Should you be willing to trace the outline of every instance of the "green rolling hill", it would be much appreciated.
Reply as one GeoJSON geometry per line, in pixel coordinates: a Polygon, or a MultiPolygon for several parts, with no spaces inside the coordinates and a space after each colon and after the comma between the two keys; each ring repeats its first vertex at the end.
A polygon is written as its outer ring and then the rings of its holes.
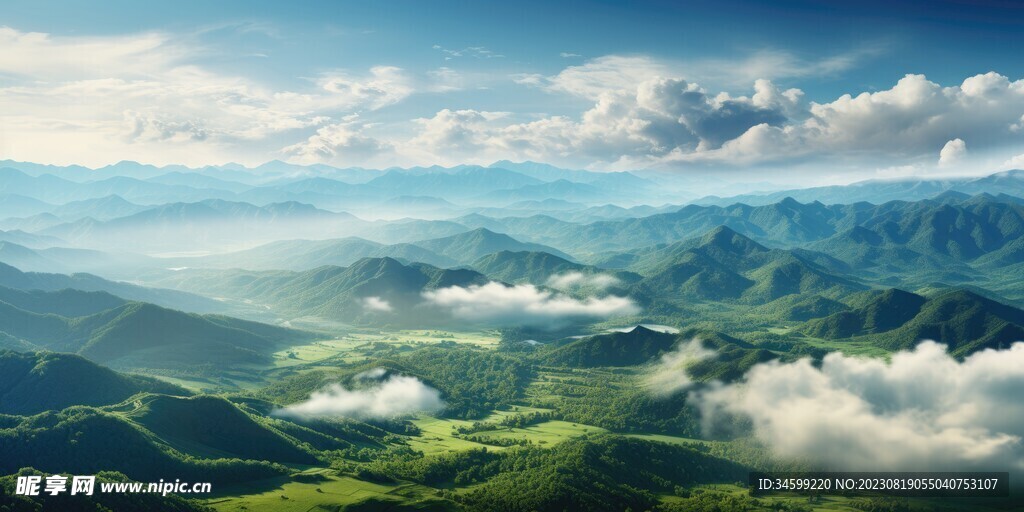
{"type": "Polygon", "coordinates": [[[94,361],[113,365],[152,368],[187,367],[198,364],[237,364],[266,362],[269,353],[289,343],[312,339],[313,334],[220,316],[207,317],[168,309],[146,303],[130,302],[97,313],[74,317],[28,311],[0,301],[0,331],[38,347],[56,351],[77,353],[94,361]]]}
{"type": "Polygon", "coordinates": [[[296,440],[258,422],[251,416],[223,398],[212,396],[181,397],[162,395],[150,395],[137,398],[135,408],[127,415],[130,419],[158,436],[165,443],[184,453],[203,458],[235,458],[278,461],[284,463],[307,464],[315,463],[317,459],[308,452],[298,448],[296,440]]]}
{"type": "Polygon", "coordinates": [[[0,414],[30,415],[49,410],[58,410],[75,405],[99,406],[117,403],[139,392],[149,392],[188,395],[186,390],[150,377],[122,374],[115,372],[76,355],[43,352],[33,353],[21,353],[9,351],[0,351],[0,414]]]}

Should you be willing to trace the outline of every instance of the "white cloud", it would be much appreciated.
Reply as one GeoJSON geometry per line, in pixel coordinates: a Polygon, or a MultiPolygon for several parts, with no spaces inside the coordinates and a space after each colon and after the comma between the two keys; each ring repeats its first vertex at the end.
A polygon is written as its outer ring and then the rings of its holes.
{"type": "MultiPolygon", "coordinates": [[[[676,61],[656,58],[645,55],[607,55],[591,59],[581,64],[568,67],[557,74],[549,77],[538,77],[528,85],[541,86],[551,91],[566,93],[596,101],[602,94],[631,89],[638,83],[657,78],[674,78],[695,81],[699,79],[702,83],[724,88],[745,88],[757,80],[776,80],[785,78],[818,77],[831,75],[850,69],[862,60],[881,51],[878,46],[867,46],[862,48],[812,61],[802,59],[789,52],[773,49],[761,50],[737,59],[703,59],[688,61],[676,61]]],[[[574,54],[562,52],[561,57],[579,57],[574,54]]]]}
{"type": "MultiPolygon", "coordinates": [[[[697,163],[739,165],[809,158],[837,158],[874,159],[898,166],[912,164],[948,142],[966,136],[992,147],[1021,141],[1022,133],[1015,129],[1024,111],[1024,80],[1014,82],[993,72],[970,77],[957,86],[943,87],[920,75],[907,75],[889,90],[842,96],[829,103],[805,103],[803,91],[796,89],[781,90],[768,80],[756,79],[752,96],[735,96],[725,93],[714,94],[683,78],[665,78],[657,74],[672,71],[650,58],[613,56],[570,67],[545,82],[547,87],[596,101],[576,119],[555,115],[521,123],[513,115],[484,119],[481,111],[463,110],[458,117],[446,110],[422,124],[426,132],[436,132],[434,124],[444,125],[444,132],[459,137],[444,137],[444,153],[451,161],[477,156],[550,160],[585,157],[591,165],[607,167],[640,167],[697,163]]],[[[947,153],[962,156],[955,141],[947,153]]],[[[534,75],[521,77],[521,81],[534,82],[540,79],[534,75]]]]}
{"type": "Polygon", "coordinates": [[[965,157],[967,153],[966,143],[962,139],[956,138],[958,139],[949,140],[941,149],[938,162],[940,167],[953,165],[962,161],[965,157]]]}
{"type": "Polygon", "coordinates": [[[645,378],[645,382],[651,393],[657,396],[667,396],[688,389],[693,383],[687,372],[687,368],[692,364],[699,361],[716,357],[713,350],[705,349],[700,339],[695,339],[688,342],[680,343],[670,352],[663,354],[657,363],[653,365],[645,378]]]}
{"type": "MultiPolygon", "coordinates": [[[[114,36],[68,37],[0,27],[0,144],[2,158],[97,165],[123,159],[198,165],[232,159],[254,164],[282,153],[302,163],[324,162],[348,165],[447,164],[525,159],[599,168],[686,167],[692,164],[738,166],[819,158],[867,162],[873,167],[899,167],[934,160],[935,149],[957,139],[970,140],[972,154],[1024,141],[1024,83],[993,72],[972,76],[953,86],[942,86],[921,75],[908,75],[888,90],[845,95],[822,103],[807,102],[801,90],[776,87],[778,79],[825,76],[848,70],[880,49],[870,46],[812,61],[781,50],[767,49],[738,58],[675,61],[644,55],[608,55],[585,60],[547,77],[528,69],[509,77],[515,82],[565,96],[581,111],[570,115],[489,111],[466,106],[438,109],[434,115],[414,119],[378,114],[387,124],[362,121],[376,111],[395,107],[417,93],[443,93],[490,84],[494,74],[472,74],[446,67],[415,73],[391,65],[325,72],[290,89],[199,64],[218,48],[202,45],[196,36],[157,31],[114,36]],[[752,84],[749,96],[735,95],[752,84]]],[[[496,58],[502,55],[481,46],[452,49],[438,45],[434,48],[448,58],[496,58]]],[[[961,152],[953,146],[943,166],[961,152]]]]}
{"type": "Polygon", "coordinates": [[[1020,169],[1024,168],[1024,154],[1020,154],[1015,156],[1004,162],[1003,167],[1007,169],[1020,169]]]}
{"type": "MultiPolygon", "coordinates": [[[[458,111],[442,110],[432,118],[416,120],[422,131],[404,149],[418,148],[421,155],[433,155],[449,163],[475,158],[481,160],[500,158],[549,160],[553,158],[581,157],[600,162],[614,162],[626,159],[642,160],[716,149],[728,141],[737,139],[752,127],[761,124],[768,126],[785,123],[788,113],[798,109],[802,94],[797,90],[780,91],[767,81],[758,81],[753,97],[732,97],[726,94],[710,95],[697,85],[680,79],[654,78],[638,83],[632,79],[630,89],[601,93],[595,105],[583,113],[578,121],[559,116],[524,122],[513,122],[511,114],[463,110],[458,111]]],[[[586,83],[572,83],[565,86],[586,89],[586,83]]]]}
{"type": "Polygon", "coordinates": [[[581,300],[564,295],[542,290],[532,285],[507,286],[497,282],[491,282],[484,285],[474,285],[467,287],[456,286],[423,292],[423,296],[430,303],[449,311],[457,318],[470,321],[516,325],[550,325],[576,318],[605,318],[614,316],[638,314],[640,309],[630,298],[617,296],[591,297],[581,300]]]}
{"type": "Polygon", "coordinates": [[[360,76],[355,76],[345,73],[331,73],[323,75],[318,81],[319,85],[330,94],[328,100],[346,106],[359,106],[370,109],[377,109],[394,104],[404,99],[414,92],[412,82],[403,69],[392,66],[375,66],[370,69],[368,75],[360,76]]]}
{"type": "Polygon", "coordinates": [[[463,57],[468,57],[481,59],[502,58],[505,56],[496,53],[483,46],[476,46],[466,47],[459,49],[454,49],[446,48],[440,45],[433,45],[433,49],[445,54],[445,60],[450,60],[463,57]]]}
{"type": "Polygon", "coordinates": [[[751,418],[755,434],[782,457],[805,459],[836,470],[1024,470],[1024,404],[1019,399],[1019,391],[1024,388],[1024,343],[1017,343],[1005,351],[986,350],[973,354],[960,363],[945,353],[945,346],[929,341],[921,343],[915,350],[893,354],[890,364],[878,359],[857,358],[835,353],[827,355],[818,369],[808,359],[790,363],[772,362],[758,365],[749,371],[743,383],[719,386],[695,395],[710,418],[722,411],[751,418]]]}
{"type": "Polygon", "coordinates": [[[568,52],[560,52],[559,56],[563,58],[575,58],[582,57],[582,55],[576,53],[568,52]]]}
{"type": "Polygon", "coordinates": [[[392,312],[393,308],[389,301],[375,296],[363,298],[363,307],[365,311],[383,313],[392,312]]]}
{"type": "Polygon", "coordinates": [[[596,274],[585,274],[575,271],[553,275],[549,277],[546,283],[550,287],[562,290],[581,288],[591,288],[602,290],[618,285],[621,281],[616,277],[612,275],[600,273],[596,274]]]}
{"type": "Polygon", "coordinates": [[[673,71],[671,65],[647,56],[632,56],[608,55],[589,60],[583,64],[567,67],[558,74],[543,81],[545,87],[552,91],[562,92],[596,101],[605,92],[627,90],[634,87],[636,83],[658,77],[679,75],[673,71]]]}
{"type": "Polygon", "coordinates": [[[183,45],[174,43],[168,34],[153,32],[122,36],[88,37],[52,37],[49,33],[25,32],[2,25],[0,33],[0,73],[47,81],[89,78],[103,78],[115,75],[130,74],[140,76],[159,72],[177,63],[189,50],[183,45]]]}
{"type": "Polygon", "coordinates": [[[292,156],[297,161],[303,163],[327,163],[344,166],[367,162],[376,159],[383,161],[394,152],[394,148],[390,143],[365,134],[363,124],[358,123],[358,117],[352,115],[348,120],[338,123],[322,126],[306,140],[282,149],[282,153],[292,156]]]}
{"type": "Polygon", "coordinates": [[[387,369],[381,367],[377,367],[357,374],[353,377],[356,380],[378,380],[382,378],[387,375],[387,369]]]}
{"type": "MultiPolygon", "coordinates": [[[[196,38],[159,32],[99,37],[61,37],[0,27],[0,72],[7,78],[0,88],[0,146],[5,158],[98,165],[131,158],[157,163],[207,164],[231,158],[261,162],[273,156],[265,141],[288,136],[290,132],[320,127],[332,119],[343,118],[354,112],[371,111],[398,103],[417,91],[454,90],[458,79],[444,69],[416,78],[396,66],[375,66],[362,73],[335,71],[321,75],[313,84],[296,91],[271,87],[243,76],[233,76],[195,64],[212,50],[194,43],[196,38]]],[[[337,129],[323,137],[344,139],[337,129]]],[[[348,138],[353,148],[368,141],[348,138]]]]}
{"type": "MultiPolygon", "coordinates": [[[[333,384],[312,394],[308,400],[274,411],[278,415],[304,418],[327,417],[376,418],[389,418],[423,412],[436,412],[446,407],[439,391],[410,376],[394,375],[364,388],[356,389],[348,389],[339,384],[333,384]]],[[[379,380],[379,377],[371,377],[358,380],[379,380]]]]}

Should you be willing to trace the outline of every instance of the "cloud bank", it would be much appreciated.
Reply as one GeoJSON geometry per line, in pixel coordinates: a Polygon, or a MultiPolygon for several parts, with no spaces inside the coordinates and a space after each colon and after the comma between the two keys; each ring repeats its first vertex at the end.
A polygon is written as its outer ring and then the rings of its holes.
{"type": "Polygon", "coordinates": [[[381,380],[385,373],[379,369],[361,373],[355,380],[362,382],[372,382],[366,388],[350,389],[336,383],[312,394],[308,400],[276,411],[275,415],[303,418],[334,417],[383,419],[423,412],[436,412],[446,407],[439,391],[425,384],[415,377],[394,375],[381,380]]]}
{"type": "Polygon", "coordinates": [[[484,285],[475,285],[467,287],[456,286],[423,292],[423,296],[427,302],[451,312],[456,318],[476,322],[513,325],[550,325],[581,318],[603,318],[640,313],[640,309],[630,298],[617,296],[591,297],[582,300],[540,289],[530,284],[509,286],[496,282],[491,282],[484,285]]]}
{"type": "Polygon", "coordinates": [[[848,357],[836,352],[826,356],[819,370],[806,360],[785,364],[774,362],[754,366],[742,384],[719,386],[694,395],[709,419],[721,411],[750,418],[756,435],[782,457],[802,458],[836,470],[1024,470],[1024,404],[1019,397],[1024,385],[1024,343],[1017,343],[1007,350],[977,352],[960,363],[946,354],[945,346],[927,340],[913,350],[893,355],[891,361],[848,357]]]}

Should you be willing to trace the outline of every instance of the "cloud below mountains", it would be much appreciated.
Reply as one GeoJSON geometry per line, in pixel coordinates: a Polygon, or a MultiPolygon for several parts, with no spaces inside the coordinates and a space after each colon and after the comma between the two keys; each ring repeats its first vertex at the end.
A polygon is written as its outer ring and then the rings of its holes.
{"type": "Polygon", "coordinates": [[[308,400],[286,407],[275,412],[276,415],[304,418],[333,417],[368,418],[378,419],[389,418],[422,412],[436,412],[446,407],[439,391],[425,384],[413,376],[393,375],[386,377],[384,370],[376,369],[357,375],[356,381],[371,384],[355,389],[350,389],[336,383],[312,394],[308,400]]]}
{"type": "Polygon", "coordinates": [[[506,325],[524,325],[543,326],[557,324],[576,318],[603,318],[640,313],[640,309],[630,298],[617,296],[591,297],[582,300],[541,289],[529,284],[510,286],[495,282],[467,287],[455,286],[424,292],[423,296],[427,302],[448,311],[457,318],[468,321],[506,325]]]}
{"type": "Polygon", "coordinates": [[[790,363],[765,363],[751,369],[742,384],[718,385],[694,394],[709,422],[722,412],[750,418],[756,436],[781,456],[805,459],[835,470],[1024,470],[1024,404],[1020,400],[1020,390],[1024,388],[1024,343],[1017,343],[1005,351],[987,350],[973,354],[960,363],[947,354],[944,346],[926,340],[914,350],[893,354],[890,364],[878,359],[850,357],[837,353],[828,354],[818,369],[808,359],[790,363]]]}

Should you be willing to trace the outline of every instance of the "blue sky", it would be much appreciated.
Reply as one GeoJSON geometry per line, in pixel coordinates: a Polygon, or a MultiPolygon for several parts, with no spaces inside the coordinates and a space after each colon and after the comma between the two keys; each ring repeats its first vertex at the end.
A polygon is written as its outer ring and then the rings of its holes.
{"type": "Polygon", "coordinates": [[[123,159],[197,165],[239,161],[250,165],[271,159],[380,167],[530,159],[593,169],[661,168],[684,171],[795,168],[822,176],[987,171],[1013,164],[1024,151],[1024,63],[1021,39],[1024,11],[1009,1],[932,3],[925,10],[908,2],[860,2],[837,9],[817,2],[109,2],[15,2],[0,4],[0,158],[100,165],[123,159]]]}

